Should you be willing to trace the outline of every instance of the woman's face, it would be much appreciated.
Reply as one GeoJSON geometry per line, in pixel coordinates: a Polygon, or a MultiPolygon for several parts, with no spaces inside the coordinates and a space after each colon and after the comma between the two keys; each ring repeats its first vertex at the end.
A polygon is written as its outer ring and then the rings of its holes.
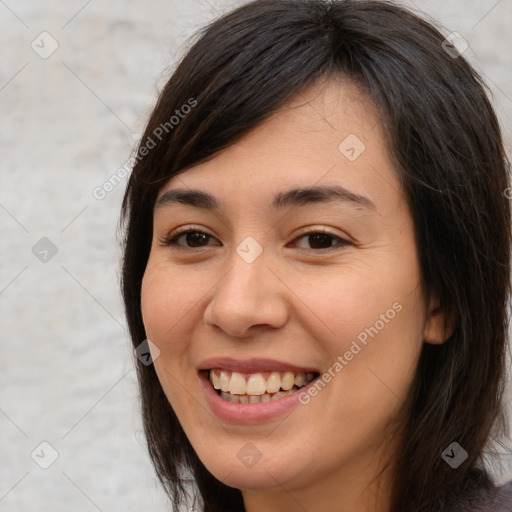
{"type": "Polygon", "coordinates": [[[161,350],[154,364],[163,389],[198,456],[213,475],[225,483],[249,492],[321,488],[331,481],[353,482],[375,470],[388,433],[410,387],[423,341],[436,342],[439,322],[436,312],[430,314],[422,296],[412,219],[387,149],[382,125],[372,104],[355,85],[329,81],[323,86],[315,85],[280,112],[215,157],[170,179],[161,190],[155,209],[153,243],[142,287],[142,312],[148,338],[161,350]]]}

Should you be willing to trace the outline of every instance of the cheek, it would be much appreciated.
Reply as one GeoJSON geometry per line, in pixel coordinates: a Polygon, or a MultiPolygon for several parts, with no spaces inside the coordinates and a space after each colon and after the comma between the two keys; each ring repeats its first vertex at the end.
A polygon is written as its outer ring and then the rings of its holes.
{"type": "Polygon", "coordinates": [[[389,415],[404,398],[411,384],[423,342],[424,311],[418,280],[418,269],[413,258],[393,266],[390,258],[382,261],[376,260],[374,266],[365,265],[363,270],[354,267],[345,271],[316,279],[312,287],[305,281],[299,281],[301,287],[296,289],[297,294],[304,298],[305,306],[316,315],[307,314],[312,320],[308,329],[322,347],[331,363],[329,367],[332,378],[327,376],[340,398],[340,416],[349,409],[353,411],[353,417],[369,417],[363,409],[375,411],[375,417],[389,415]],[[348,389],[357,390],[357,395],[347,393],[348,389]]]}
{"type": "Polygon", "coordinates": [[[179,406],[183,399],[183,386],[195,385],[196,371],[190,360],[193,339],[197,338],[196,331],[201,325],[201,311],[206,307],[207,293],[215,281],[215,275],[210,283],[207,275],[203,274],[199,279],[196,272],[186,272],[166,262],[161,262],[150,259],[141,285],[141,310],[147,338],[151,340],[160,350],[159,356],[154,361],[156,371],[165,393],[177,413],[183,408],[179,406]]]}
{"type": "MultiPolygon", "coordinates": [[[[171,316],[176,313],[172,298],[172,294],[168,293],[168,284],[165,279],[163,281],[158,273],[149,265],[143,277],[141,292],[141,311],[147,337],[154,342],[162,339],[162,334],[166,332],[172,325],[172,320],[171,316]]],[[[160,349],[164,348],[159,346],[160,349]]]]}
{"type": "MultiPolygon", "coordinates": [[[[316,403],[322,404],[327,411],[322,427],[318,426],[318,416],[311,414],[301,425],[301,429],[314,431],[321,428],[324,437],[332,440],[331,446],[340,446],[326,455],[323,463],[335,465],[352,450],[357,450],[364,446],[373,446],[386,435],[388,423],[394,420],[409,391],[422,345],[422,303],[415,273],[387,275],[377,272],[341,274],[334,280],[316,281],[315,289],[303,290],[303,297],[307,297],[307,307],[318,314],[307,328],[322,346],[330,362],[323,375],[327,385],[314,396],[304,397],[304,403],[310,399],[311,410],[315,412],[316,403]]],[[[292,432],[295,427],[292,422],[287,426],[292,432]]]]}
{"type": "Polygon", "coordinates": [[[176,270],[167,268],[163,265],[154,264],[150,261],[143,278],[141,290],[141,305],[142,315],[147,337],[153,341],[165,342],[165,346],[159,346],[160,350],[171,351],[175,355],[180,354],[183,349],[183,344],[186,340],[183,335],[183,329],[192,324],[189,321],[202,294],[197,283],[190,279],[183,279],[176,270]]]}
{"type": "Polygon", "coordinates": [[[183,398],[183,376],[188,365],[188,352],[190,340],[192,336],[190,319],[194,305],[197,301],[194,289],[180,284],[180,277],[165,265],[156,264],[150,260],[143,278],[141,289],[141,310],[147,338],[158,347],[160,351],[159,355],[154,361],[155,370],[166,395],[176,412],[184,408],[179,406],[183,398]]]}
{"type": "Polygon", "coordinates": [[[183,292],[176,289],[176,280],[167,277],[171,274],[158,271],[154,266],[149,266],[142,281],[141,298],[141,310],[147,338],[159,348],[159,356],[154,359],[154,367],[165,394],[176,412],[176,406],[179,410],[182,368],[187,364],[187,350],[189,337],[182,330],[186,323],[179,320],[185,316],[184,304],[185,300],[183,292]]]}
{"type": "Polygon", "coordinates": [[[419,287],[417,270],[414,264],[397,266],[392,273],[387,265],[382,264],[370,266],[366,265],[362,269],[355,266],[344,268],[338,272],[329,270],[323,274],[309,275],[306,280],[298,275],[286,276],[288,282],[293,283],[294,292],[301,300],[300,308],[303,312],[300,316],[302,320],[310,318],[309,328],[316,339],[323,342],[332,359],[349,348],[352,340],[359,340],[362,345],[373,339],[386,339],[388,348],[397,348],[401,345],[415,343],[421,336],[423,321],[423,310],[419,287]]]}

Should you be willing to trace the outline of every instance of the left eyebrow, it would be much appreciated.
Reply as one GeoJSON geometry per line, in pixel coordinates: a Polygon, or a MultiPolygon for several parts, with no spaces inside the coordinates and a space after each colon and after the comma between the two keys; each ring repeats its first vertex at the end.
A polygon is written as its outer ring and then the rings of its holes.
{"type": "MultiPolygon", "coordinates": [[[[331,185],[333,186],[315,186],[299,188],[294,188],[277,194],[273,199],[270,205],[273,210],[281,210],[287,207],[292,206],[298,207],[313,203],[330,202],[328,201],[338,200],[376,211],[376,207],[373,201],[367,197],[358,194],[340,186],[331,185]]],[[[166,192],[155,202],[155,209],[175,203],[177,203],[210,210],[220,210],[220,203],[215,197],[208,193],[195,189],[174,189],[166,192]]]]}
{"type": "Polygon", "coordinates": [[[336,200],[351,203],[357,206],[361,206],[368,209],[377,210],[373,201],[367,197],[358,194],[340,186],[333,185],[331,186],[314,186],[302,188],[294,188],[276,195],[271,204],[272,208],[278,210],[291,206],[301,206],[312,203],[326,202],[336,200]]]}

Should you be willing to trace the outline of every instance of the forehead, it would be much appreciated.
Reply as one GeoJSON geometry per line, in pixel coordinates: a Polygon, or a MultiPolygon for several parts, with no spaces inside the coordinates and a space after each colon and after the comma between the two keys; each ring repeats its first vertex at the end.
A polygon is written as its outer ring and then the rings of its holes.
{"type": "Polygon", "coordinates": [[[386,186],[398,192],[399,186],[397,177],[392,165],[382,124],[372,101],[360,87],[347,81],[323,80],[297,95],[277,112],[233,144],[209,160],[187,169],[172,177],[161,189],[159,197],[170,190],[190,187],[207,189],[212,195],[224,197],[232,201],[247,201],[247,195],[254,199],[262,195],[274,195],[277,189],[289,189],[291,185],[306,187],[316,185],[339,185],[366,195],[371,195],[372,190],[386,186]]]}

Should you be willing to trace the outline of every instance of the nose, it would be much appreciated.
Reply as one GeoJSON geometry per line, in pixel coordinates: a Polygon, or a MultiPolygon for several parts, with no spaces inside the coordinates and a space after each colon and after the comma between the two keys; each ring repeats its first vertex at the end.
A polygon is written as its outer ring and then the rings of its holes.
{"type": "Polygon", "coordinates": [[[264,253],[252,263],[248,263],[235,253],[232,258],[230,268],[214,289],[213,295],[204,312],[204,321],[209,326],[215,326],[232,336],[241,338],[250,337],[260,330],[278,328],[286,324],[289,317],[289,312],[286,297],[286,287],[283,283],[268,266],[264,253]]]}

